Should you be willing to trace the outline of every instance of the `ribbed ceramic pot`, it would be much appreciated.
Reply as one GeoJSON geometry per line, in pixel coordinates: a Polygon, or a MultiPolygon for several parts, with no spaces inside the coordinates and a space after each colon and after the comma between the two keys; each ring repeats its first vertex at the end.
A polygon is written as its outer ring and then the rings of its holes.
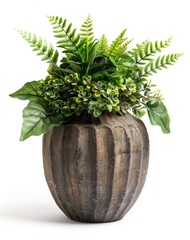
{"type": "Polygon", "coordinates": [[[55,201],[60,208],[70,219],[83,222],[112,222],[120,219],[126,214],[136,201],[144,185],[148,167],[149,149],[149,143],[147,131],[142,121],[135,118],[131,115],[127,113],[126,115],[120,116],[113,114],[106,114],[97,119],[85,119],[78,123],[67,124],[62,126],[56,127],[48,133],[43,136],[43,155],[45,175],[47,183],[55,201]]]}

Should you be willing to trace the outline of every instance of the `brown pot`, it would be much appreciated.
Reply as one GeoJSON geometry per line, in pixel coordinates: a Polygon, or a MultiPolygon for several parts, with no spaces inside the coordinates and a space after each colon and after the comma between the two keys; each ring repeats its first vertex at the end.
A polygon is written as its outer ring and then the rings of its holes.
{"type": "Polygon", "coordinates": [[[47,183],[55,201],[60,208],[70,219],[83,222],[109,222],[119,220],[126,214],[136,201],[143,187],[147,173],[149,153],[149,143],[147,131],[142,121],[138,120],[128,113],[124,116],[120,116],[113,114],[105,114],[98,119],[84,120],[80,123],[74,123],[56,127],[48,133],[43,136],[43,155],[45,175],[47,183]]]}

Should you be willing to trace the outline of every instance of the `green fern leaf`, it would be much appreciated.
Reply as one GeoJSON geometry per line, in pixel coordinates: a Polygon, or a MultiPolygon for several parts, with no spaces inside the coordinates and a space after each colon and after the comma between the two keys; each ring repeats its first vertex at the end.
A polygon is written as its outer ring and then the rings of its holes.
{"type": "Polygon", "coordinates": [[[112,41],[111,45],[109,46],[107,52],[106,50],[106,55],[109,57],[111,57],[115,59],[116,61],[124,52],[124,48],[120,46],[125,46],[127,39],[128,38],[125,38],[126,29],[124,29],[116,39],[112,41]]]}
{"type": "Polygon", "coordinates": [[[125,53],[125,50],[126,52],[128,45],[134,40],[132,39],[126,39],[124,43],[120,46],[119,47],[119,52],[122,53],[120,54],[125,53]]]}
{"type": "Polygon", "coordinates": [[[71,53],[75,55],[80,55],[79,46],[78,46],[80,43],[80,35],[78,34],[76,34],[76,29],[72,29],[72,23],[68,24],[66,19],[63,20],[61,17],[55,16],[48,16],[50,23],[53,27],[54,36],[61,39],[57,42],[58,46],[59,47],[64,48],[64,52],[68,51],[69,49],[70,53],[71,53]]]}
{"type": "Polygon", "coordinates": [[[148,61],[152,60],[152,57],[155,56],[156,53],[161,52],[161,51],[163,48],[167,48],[170,45],[172,37],[171,39],[171,37],[163,41],[157,41],[153,42],[149,41],[148,40],[141,43],[142,44],[137,44],[137,47],[127,52],[129,53],[132,58],[136,61],[137,64],[147,64],[147,60],[148,61]]]}
{"type": "Polygon", "coordinates": [[[33,51],[36,51],[38,56],[43,56],[41,60],[43,61],[47,61],[47,62],[56,64],[58,60],[58,55],[59,57],[58,51],[53,48],[52,44],[47,44],[46,40],[44,40],[40,37],[35,36],[37,35],[25,31],[19,30],[16,31],[23,37],[21,38],[25,39],[27,43],[28,42],[33,49],[33,51]]]}
{"type": "Polygon", "coordinates": [[[108,49],[108,41],[105,35],[106,34],[103,34],[100,39],[98,45],[98,51],[101,52],[106,52],[108,49]]]}
{"type": "Polygon", "coordinates": [[[150,61],[144,68],[142,68],[139,70],[137,79],[139,78],[146,77],[153,74],[153,73],[157,73],[157,70],[161,70],[168,67],[168,65],[172,65],[183,55],[179,53],[174,53],[172,54],[171,54],[160,56],[154,60],[150,61]]]}
{"type": "Polygon", "coordinates": [[[140,59],[144,59],[145,55],[145,51],[143,51],[143,47],[140,46],[142,45],[137,44],[138,54],[139,52],[140,59]]]}
{"type": "Polygon", "coordinates": [[[88,38],[88,42],[89,44],[93,41],[94,37],[93,26],[92,20],[89,15],[87,18],[81,26],[80,33],[81,36],[86,39],[87,38],[88,38]]]}

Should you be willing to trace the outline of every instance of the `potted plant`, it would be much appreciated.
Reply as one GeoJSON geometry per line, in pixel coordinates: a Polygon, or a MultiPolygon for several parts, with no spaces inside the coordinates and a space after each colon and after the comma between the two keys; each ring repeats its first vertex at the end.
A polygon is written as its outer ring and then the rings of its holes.
{"type": "Polygon", "coordinates": [[[74,220],[86,222],[106,222],[120,220],[133,205],[137,199],[143,187],[147,173],[149,153],[149,143],[147,130],[140,118],[147,112],[151,123],[160,126],[164,133],[170,133],[170,119],[160,91],[156,90],[150,79],[153,74],[176,62],[181,55],[180,53],[173,53],[155,57],[159,52],[170,45],[171,38],[161,41],[152,42],[147,40],[137,45],[133,49],[128,49],[131,40],[126,37],[126,29],[122,31],[118,37],[109,44],[105,35],[98,39],[94,38],[92,21],[89,15],[81,27],[79,34],[67,20],[56,16],[47,17],[53,27],[54,36],[58,39],[57,45],[61,50],[61,54],[43,39],[25,31],[17,30],[43,60],[48,62],[48,74],[43,80],[27,82],[17,91],[9,96],[30,101],[23,111],[23,122],[20,139],[22,141],[32,136],[43,135],[43,156],[45,175],[50,190],[57,204],[68,217],[74,220]]]}

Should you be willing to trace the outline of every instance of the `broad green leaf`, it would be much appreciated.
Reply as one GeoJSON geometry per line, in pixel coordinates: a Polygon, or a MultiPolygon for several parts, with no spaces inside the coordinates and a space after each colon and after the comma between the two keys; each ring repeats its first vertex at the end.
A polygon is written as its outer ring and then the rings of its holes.
{"type": "Polygon", "coordinates": [[[153,99],[149,101],[146,103],[146,106],[149,108],[154,108],[159,106],[160,104],[160,103],[157,99],[153,99]]]}
{"type": "Polygon", "coordinates": [[[124,70],[132,70],[136,71],[135,70],[137,71],[138,69],[138,67],[134,60],[130,57],[128,56],[126,56],[124,57],[118,61],[116,61],[112,58],[110,57],[111,62],[119,69],[124,70]]]}
{"type": "Polygon", "coordinates": [[[20,88],[20,89],[13,93],[8,96],[10,96],[14,98],[17,98],[21,100],[34,100],[39,98],[40,97],[38,93],[38,88],[37,90],[38,82],[36,81],[31,81],[33,82],[28,82],[23,85],[24,86],[20,88]]]}
{"type": "Polygon", "coordinates": [[[159,105],[158,106],[154,108],[149,108],[147,105],[147,109],[150,121],[152,125],[159,125],[164,133],[170,133],[170,119],[169,115],[167,111],[167,109],[164,104],[160,101],[159,105]]]}
{"type": "Polygon", "coordinates": [[[89,52],[89,57],[88,55],[89,61],[91,64],[93,63],[96,56],[97,51],[98,47],[98,42],[96,41],[93,45],[89,52]]]}
{"type": "Polygon", "coordinates": [[[21,131],[20,141],[22,141],[28,138],[33,135],[33,136],[37,136],[45,133],[55,126],[59,126],[63,121],[63,116],[60,114],[47,114],[46,111],[43,106],[36,101],[31,101],[26,107],[23,111],[23,123],[21,131]]]}
{"type": "Polygon", "coordinates": [[[79,65],[71,63],[72,64],[70,64],[72,68],[74,71],[75,72],[79,73],[82,72],[82,67],[79,66],[79,65]]]}

